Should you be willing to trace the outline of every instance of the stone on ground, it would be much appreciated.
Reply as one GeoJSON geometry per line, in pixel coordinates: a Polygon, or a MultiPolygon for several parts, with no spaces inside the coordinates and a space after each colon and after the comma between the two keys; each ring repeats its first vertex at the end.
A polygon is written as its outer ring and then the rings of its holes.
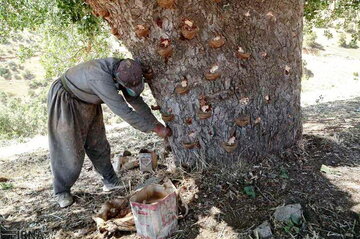
{"type": "Polygon", "coordinates": [[[254,233],[257,238],[264,239],[269,239],[273,237],[273,236],[270,225],[268,221],[264,221],[263,223],[256,228],[254,229],[254,233]]]}
{"type": "Polygon", "coordinates": [[[276,220],[278,221],[285,222],[292,219],[300,220],[302,217],[302,208],[300,204],[291,204],[289,205],[288,205],[280,207],[277,208],[273,215],[276,220]]]}

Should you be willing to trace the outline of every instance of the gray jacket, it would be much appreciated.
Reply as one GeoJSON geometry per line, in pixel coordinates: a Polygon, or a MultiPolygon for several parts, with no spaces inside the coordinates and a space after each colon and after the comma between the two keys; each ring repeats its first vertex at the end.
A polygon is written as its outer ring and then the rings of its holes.
{"type": "Polygon", "coordinates": [[[113,112],[135,128],[143,132],[148,132],[152,130],[158,122],[148,106],[143,100],[141,96],[136,97],[132,97],[127,94],[123,87],[114,81],[114,73],[118,66],[121,60],[116,58],[102,58],[82,63],[67,70],[64,76],[67,86],[76,97],[82,101],[92,104],[100,104],[105,103],[113,112]],[[131,105],[133,109],[129,107],[127,103],[131,105]],[[122,91],[122,95],[118,93],[122,91]]]}

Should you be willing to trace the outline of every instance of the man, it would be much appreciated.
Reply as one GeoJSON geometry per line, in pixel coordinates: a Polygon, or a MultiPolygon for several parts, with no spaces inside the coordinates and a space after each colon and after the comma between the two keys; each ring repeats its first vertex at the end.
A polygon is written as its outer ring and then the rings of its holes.
{"type": "Polygon", "coordinates": [[[105,134],[101,104],[105,103],[110,109],[133,127],[143,132],[154,132],[164,138],[171,135],[171,130],[162,125],[154,116],[149,108],[140,95],[144,88],[144,82],[140,63],[130,59],[104,58],[83,63],[71,68],[62,76],[52,84],[48,96],[48,127],[51,163],[55,196],[60,207],[70,206],[74,201],[70,192],[71,188],[78,178],[83,164],[85,153],[87,154],[96,170],[102,177],[105,191],[124,188],[123,184],[116,174],[112,166],[110,158],[110,147],[105,134]],[[133,108],[128,107],[128,102],[133,108]]]}

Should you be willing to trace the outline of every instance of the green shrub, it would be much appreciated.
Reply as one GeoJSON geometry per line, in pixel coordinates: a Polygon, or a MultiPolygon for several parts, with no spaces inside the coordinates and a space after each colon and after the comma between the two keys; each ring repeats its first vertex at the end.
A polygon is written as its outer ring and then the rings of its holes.
{"type": "Polygon", "coordinates": [[[0,92],[0,106],[2,104],[6,105],[8,101],[8,96],[5,92],[1,91],[0,92]]]}
{"type": "Polygon", "coordinates": [[[15,62],[11,61],[8,63],[8,65],[11,71],[18,71],[18,66],[15,62]]]}
{"type": "Polygon", "coordinates": [[[310,34],[313,30],[313,27],[311,23],[310,25],[310,23],[306,21],[304,24],[303,29],[303,34],[306,35],[310,34]]]}
{"type": "Polygon", "coordinates": [[[355,27],[353,23],[349,20],[347,22],[346,20],[343,24],[343,30],[348,33],[355,33],[356,31],[355,32],[355,27]]]}
{"type": "Polygon", "coordinates": [[[32,136],[36,134],[42,134],[46,132],[46,123],[47,119],[46,108],[46,90],[43,90],[42,92],[28,100],[24,100],[19,98],[10,97],[9,98],[7,94],[3,93],[0,94],[0,139],[6,139],[18,137],[25,137],[32,136]]]}
{"type": "Polygon", "coordinates": [[[0,37],[0,44],[9,45],[11,43],[8,38],[2,37],[0,37]]]}
{"type": "Polygon", "coordinates": [[[324,36],[328,39],[332,39],[333,38],[333,34],[328,30],[324,30],[324,36]]]}
{"type": "Polygon", "coordinates": [[[19,74],[15,74],[14,77],[16,80],[21,80],[22,78],[19,74]]]}
{"type": "Polygon", "coordinates": [[[342,24],[341,23],[337,23],[334,28],[337,30],[340,30],[342,26],[342,24]]]}
{"type": "Polygon", "coordinates": [[[11,183],[4,182],[0,182],[0,189],[3,190],[9,190],[13,188],[13,184],[11,183]]]}
{"type": "Polygon", "coordinates": [[[44,80],[40,80],[36,79],[37,80],[32,80],[29,84],[30,89],[34,89],[43,88],[49,86],[50,82],[52,81],[48,79],[44,80]]]}
{"type": "Polygon", "coordinates": [[[24,40],[24,38],[22,34],[15,34],[12,36],[12,40],[15,42],[20,41],[20,42],[24,40]]]}
{"type": "Polygon", "coordinates": [[[346,48],[350,48],[357,49],[358,47],[357,43],[358,39],[358,35],[355,33],[351,35],[351,40],[347,44],[346,37],[345,33],[341,33],[339,39],[338,43],[339,45],[340,46],[346,48]]]}
{"type": "Polygon", "coordinates": [[[302,69],[303,73],[302,78],[304,80],[308,80],[315,75],[314,74],[314,73],[305,66],[307,66],[307,62],[304,60],[303,59],[302,69]]]}
{"type": "Polygon", "coordinates": [[[353,76],[354,76],[353,80],[359,80],[359,73],[357,72],[353,72],[353,76]]]}
{"type": "Polygon", "coordinates": [[[347,46],[349,47],[347,48],[351,48],[356,49],[358,48],[357,42],[357,39],[356,38],[352,38],[347,46]]]}
{"type": "Polygon", "coordinates": [[[10,70],[6,68],[2,67],[0,67],[0,76],[6,79],[9,79],[11,76],[10,70]]]}
{"type": "Polygon", "coordinates": [[[346,37],[345,33],[341,33],[339,37],[338,44],[338,45],[342,47],[346,47],[347,45],[346,41],[346,37]]]}
{"type": "Polygon", "coordinates": [[[22,74],[22,78],[23,76],[24,80],[31,80],[35,78],[35,76],[28,70],[27,70],[23,73],[22,74]]]}
{"type": "Polygon", "coordinates": [[[317,36],[316,32],[313,31],[309,32],[309,33],[305,35],[305,44],[310,47],[314,47],[318,44],[316,42],[317,36]]]}
{"type": "Polygon", "coordinates": [[[34,51],[33,47],[29,47],[21,46],[20,47],[17,53],[18,54],[16,54],[19,59],[21,63],[24,63],[26,59],[28,59],[35,55],[35,51],[34,51]]]}

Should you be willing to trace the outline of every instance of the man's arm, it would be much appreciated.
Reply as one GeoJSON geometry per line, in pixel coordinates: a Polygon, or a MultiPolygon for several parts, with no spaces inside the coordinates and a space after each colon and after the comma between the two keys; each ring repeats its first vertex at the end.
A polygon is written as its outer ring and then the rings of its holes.
{"type": "Polygon", "coordinates": [[[112,110],[115,114],[119,116],[125,121],[135,128],[143,132],[149,132],[153,130],[156,126],[158,122],[153,119],[152,118],[148,119],[141,114],[131,109],[126,102],[122,96],[118,94],[117,90],[114,83],[110,80],[106,80],[102,79],[101,80],[95,79],[89,80],[89,83],[91,88],[96,95],[112,110]]]}
{"type": "Polygon", "coordinates": [[[159,135],[161,137],[165,138],[172,135],[170,128],[163,126],[156,118],[152,113],[150,108],[148,106],[143,100],[144,99],[140,96],[136,97],[137,98],[126,96],[125,94],[125,98],[129,103],[136,111],[138,113],[144,117],[145,118],[150,120],[151,121],[155,122],[156,126],[155,127],[152,131],[159,135]]]}
{"type": "Polygon", "coordinates": [[[151,110],[147,104],[146,104],[141,96],[136,97],[132,97],[125,95],[125,98],[128,103],[134,108],[134,110],[145,118],[152,122],[156,123],[154,124],[158,124],[160,123],[156,118],[151,111],[151,110]]]}

